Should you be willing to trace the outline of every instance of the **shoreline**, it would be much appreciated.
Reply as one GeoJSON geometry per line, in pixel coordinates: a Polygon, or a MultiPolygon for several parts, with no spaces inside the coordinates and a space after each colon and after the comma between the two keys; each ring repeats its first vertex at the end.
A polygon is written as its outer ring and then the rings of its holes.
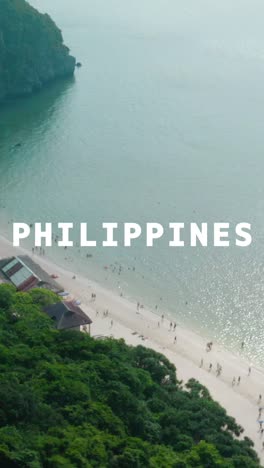
{"type": "Polygon", "coordinates": [[[211,351],[206,353],[206,342],[204,338],[194,332],[177,324],[175,331],[169,331],[170,319],[165,316],[163,323],[161,317],[162,311],[160,305],[159,314],[145,308],[137,310],[137,304],[130,299],[122,297],[109,289],[79,274],[73,279],[76,272],[68,270],[56,264],[48,258],[34,254],[25,249],[13,247],[12,243],[0,235],[0,258],[14,255],[27,254],[43,267],[50,274],[55,273],[59,276],[58,280],[67,291],[76,299],[80,300],[82,309],[90,316],[93,321],[91,328],[91,335],[112,336],[117,339],[124,338],[127,344],[135,346],[141,344],[163,354],[176,366],[177,378],[185,383],[189,378],[194,378],[207,387],[213,398],[221,404],[227,411],[229,415],[234,417],[245,430],[243,436],[248,436],[254,443],[262,464],[264,463],[264,451],[262,445],[263,439],[258,432],[258,395],[262,394],[262,402],[264,406],[264,369],[251,364],[240,355],[235,354],[214,343],[211,351]],[[221,376],[216,377],[216,368],[218,362],[223,368],[221,376]],[[238,385],[232,386],[233,377],[237,379],[240,375],[242,382],[238,385]],[[96,301],[91,300],[91,293],[96,293],[96,301]],[[250,365],[252,369],[251,375],[248,377],[248,369],[250,365]],[[109,310],[109,315],[105,318],[104,311],[109,310]],[[202,358],[204,362],[203,367],[199,367],[202,358]],[[209,369],[209,363],[213,365],[210,373],[209,369]],[[176,335],[177,342],[173,343],[176,335]]]}

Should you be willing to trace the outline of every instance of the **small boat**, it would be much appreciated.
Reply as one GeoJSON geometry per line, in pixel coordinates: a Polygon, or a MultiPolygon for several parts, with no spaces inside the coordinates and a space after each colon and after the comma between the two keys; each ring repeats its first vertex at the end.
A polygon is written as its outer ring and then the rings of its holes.
{"type": "Polygon", "coordinates": [[[51,278],[55,279],[59,278],[59,276],[55,274],[53,274],[52,273],[51,278]]]}
{"type": "Polygon", "coordinates": [[[59,296],[64,297],[68,296],[71,294],[68,292],[62,292],[58,294],[59,296]]]}

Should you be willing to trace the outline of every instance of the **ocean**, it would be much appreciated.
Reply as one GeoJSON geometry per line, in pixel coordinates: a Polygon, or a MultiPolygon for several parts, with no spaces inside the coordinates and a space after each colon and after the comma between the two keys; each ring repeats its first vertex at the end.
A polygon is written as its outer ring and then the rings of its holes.
{"type": "Polygon", "coordinates": [[[229,248],[203,247],[169,248],[167,235],[151,248],[146,248],[144,238],[139,240],[131,247],[79,249],[77,233],[73,249],[45,249],[52,259],[75,272],[89,276],[100,283],[150,307],[159,313],[163,310],[182,324],[236,352],[240,352],[241,341],[245,341],[244,356],[256,364],[264,365],[264,286],[263,282],[264,138],[264,33],[262,21],[264,6],[260,0],[244,0],[239,3],[225,0],[219,3],[208,0],[182,2],[170,0],[136,0],[132,2],[121,0],[74,0],[29,0],[39,10],[50,13],[63,32],[65,42],[83,66],[76,71],[75,78],[58,82],[30,98],[18,100],[0,109],[0,202],[1,232],[11,237],[11,222],[61,222],[88,223],[91,237],[102,240],[101,223],[106,222],[136,222],[144,226],[147,222],[158,222],[166,226],[169,222],[200,223],[229,222],[231,235],[229,248]],[[234,246],[234,226],[240,222],[252,223],[253,244],[245,249],[234,246]]]}

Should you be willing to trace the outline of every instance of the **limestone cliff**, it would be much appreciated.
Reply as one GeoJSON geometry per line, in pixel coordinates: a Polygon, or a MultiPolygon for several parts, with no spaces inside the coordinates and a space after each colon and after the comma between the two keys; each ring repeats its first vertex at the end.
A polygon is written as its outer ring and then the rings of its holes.
{"type": "Polygon", "coordinates": [[[24,0],[0,0],[0,102],[6,99],[29,94],[40,89],[46,84],[57,78],[73,74],[75,67],[75,58],[69,54],[69,49],[63,44],[63,40],[61,32],[51,18],[46,14],[41,14],[24,0]]]}

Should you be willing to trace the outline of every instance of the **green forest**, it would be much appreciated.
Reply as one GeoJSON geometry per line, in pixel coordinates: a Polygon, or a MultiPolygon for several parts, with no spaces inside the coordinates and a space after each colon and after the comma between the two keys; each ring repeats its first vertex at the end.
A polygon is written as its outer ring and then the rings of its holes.
{"type": "Polygon", "coordinates": [[[47,83],[59,77],[70,75],[74,74],[75,64],[75,59],[69,55],[69,49],[63,44],[63,40],[61,32],[51,18],[46,14],[41,14],[24,0],[0,0],[0,102],[6,99],[29,94],[40,89],[47,83]]]}
{"type": "Polygon", "coordinates": [[[83,333],[72,331],[57,331],[51,319],[42,311],[42,307],[59,300],[53,293],[38,288],[28,293],[18,293],[12,286],[1,284],[0,292],[0,466],[5,468],[28,467],[34,468],[45,467],[49,468],[62,467],[183,468],[195,467],[256,468],[260,465],[252,443],[248,438],[238,438],[244,431],[210,395],[207,389],[193,379],[185,386],[178,380],[175,367],[163,355],[141,346],[133,347],[127,346],[123,340],[96,340],[83,333]]]}

